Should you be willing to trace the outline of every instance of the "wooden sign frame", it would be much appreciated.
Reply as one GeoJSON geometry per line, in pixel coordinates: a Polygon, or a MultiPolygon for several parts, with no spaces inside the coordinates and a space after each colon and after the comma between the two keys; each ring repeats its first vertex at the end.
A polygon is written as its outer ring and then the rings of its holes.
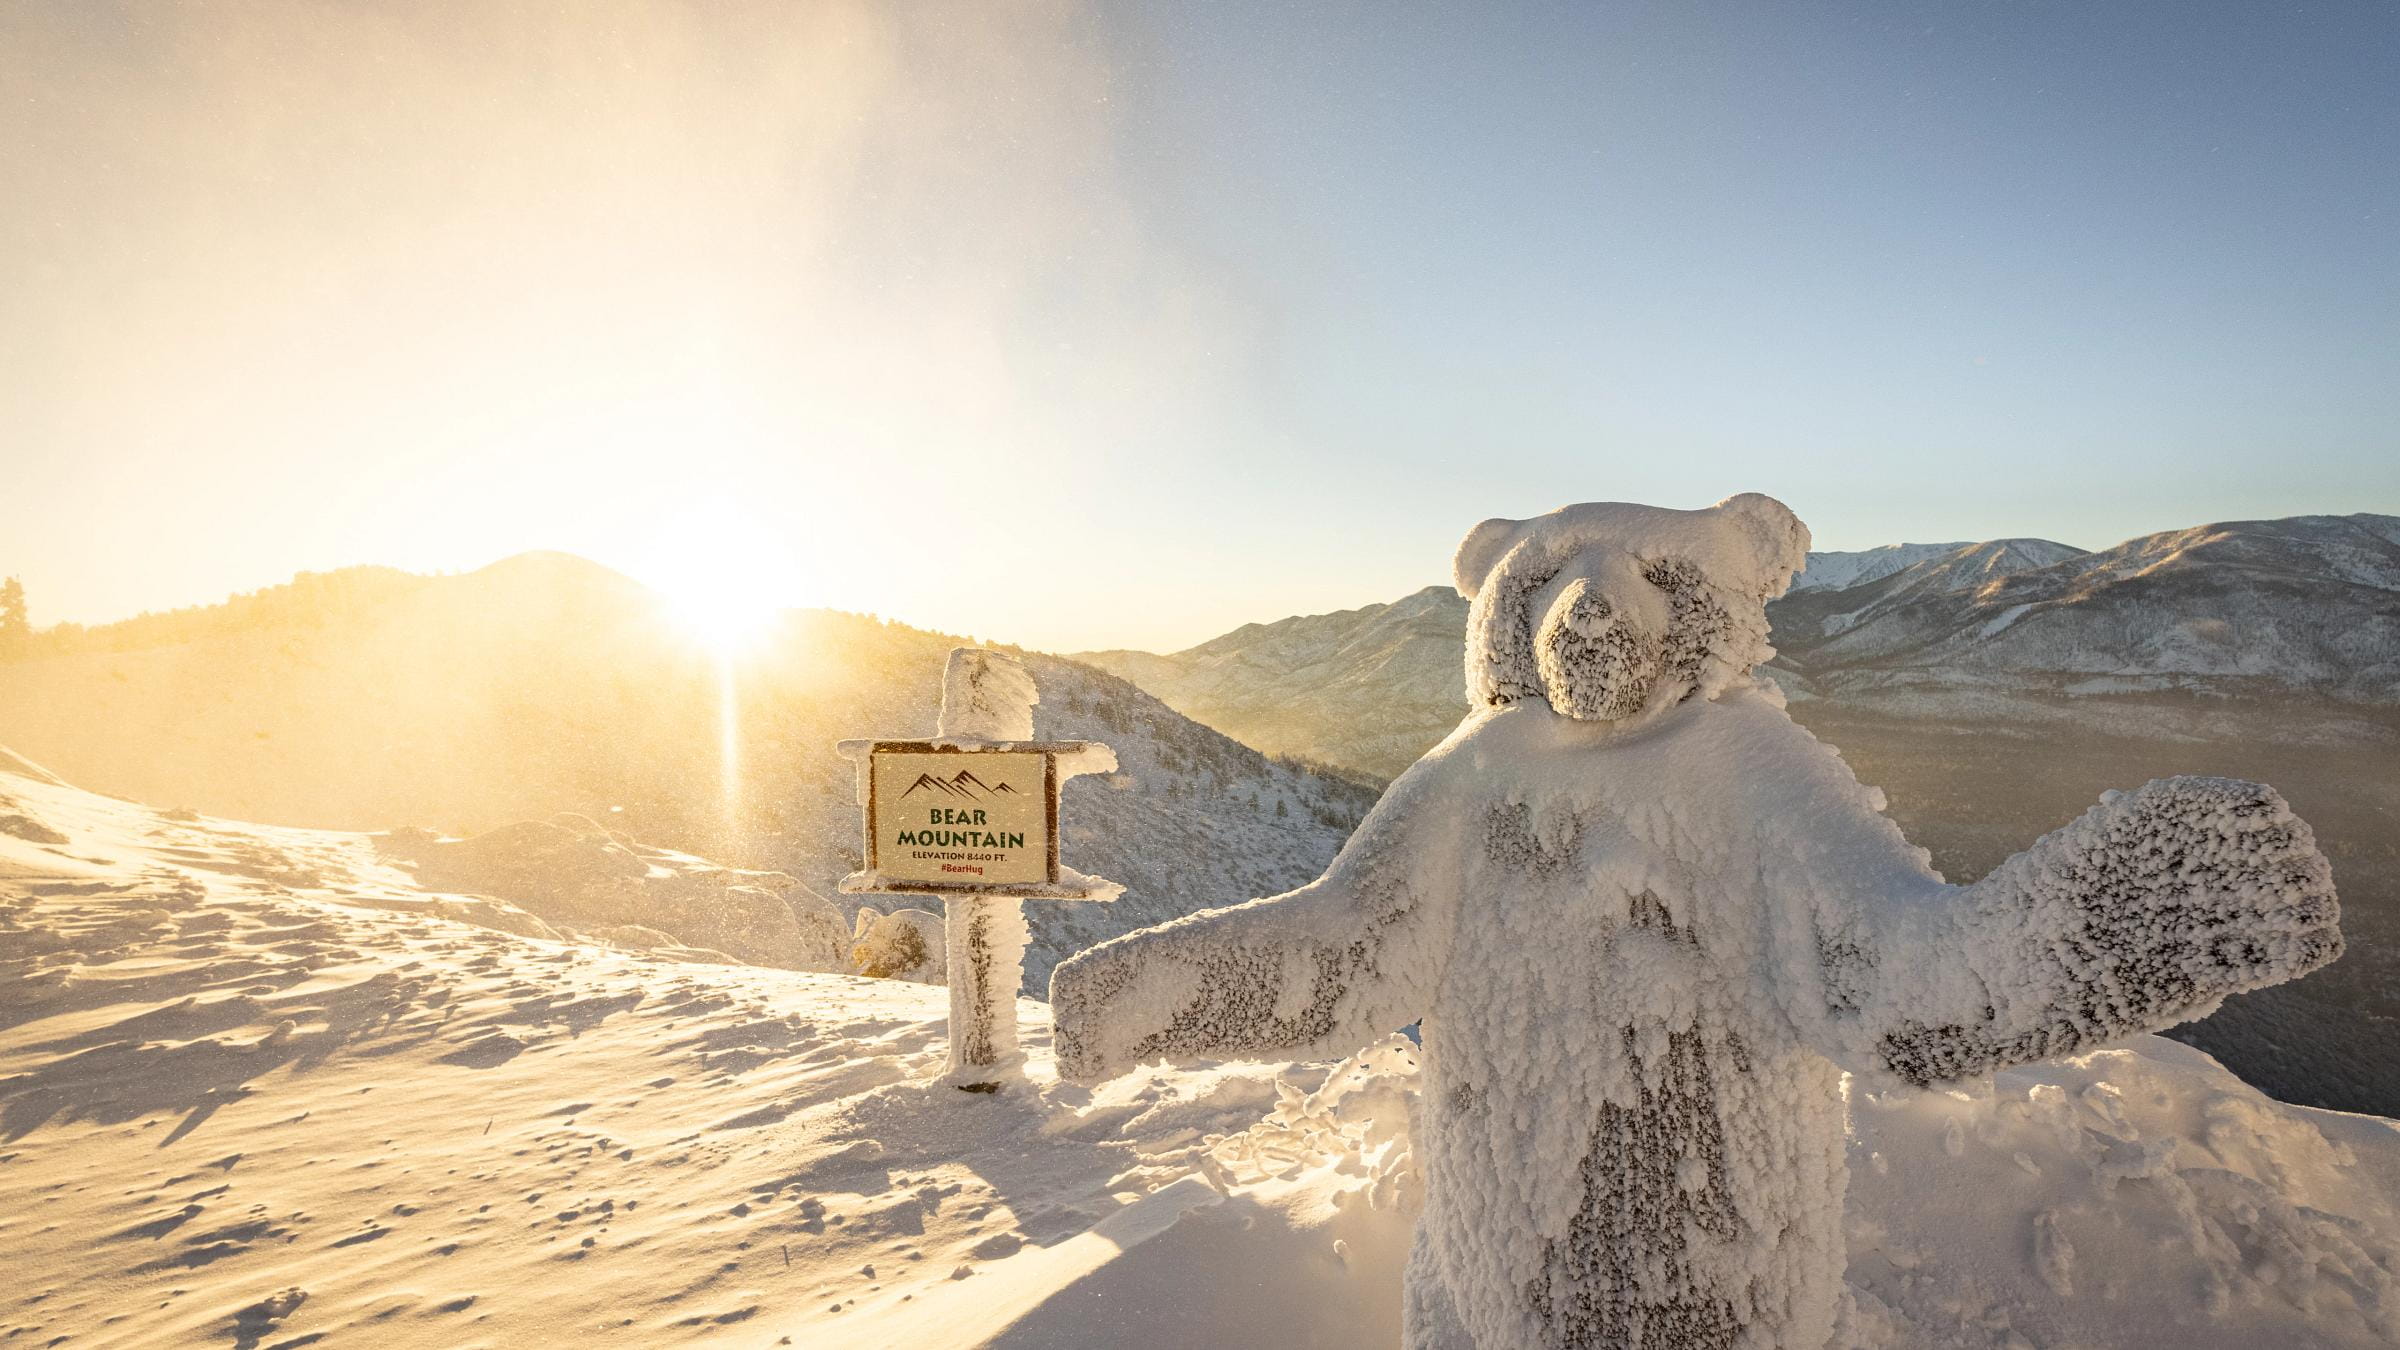
{"type": "Polygon", "coordinates": [[[844,885],[843,891],[852,893],[959,895],[996,895],[1067,899],[1094,898],[1088,879],[1064,873],[1060,859],[1060,757],[1084,751],[1086,741],[1036,741],[972,744],[935,740],[873,740],[864,746],[866,867],[859,886],[844,885]],[[993,754],[1040,754],[1043,759],[1044,822],[1046,841],[1042,881],[939,881],[891,878],[882,873],[880,811],[882,807],[874,765],[876,756],[888,754],[979,756],[993,754]]]}

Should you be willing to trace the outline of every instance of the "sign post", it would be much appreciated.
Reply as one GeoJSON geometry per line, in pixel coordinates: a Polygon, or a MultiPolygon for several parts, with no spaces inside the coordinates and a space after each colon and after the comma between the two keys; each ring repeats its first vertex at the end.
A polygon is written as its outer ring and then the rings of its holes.
{"type": "Polygon", "coordinates": [[[865,817],[865,866],[839,883],[842,894],[929,894],[943,898],[946,978],[950,993],[948,1081],[966,1091],[990,1092],[1022,1073],[1014,1007],[1028,934],[1022,906],[1025,899],[1108,901],[1122,893],[1123,886],[1068,869],[1059,859],[1059,793],[1064,781],[1079,774],[1114,772],[1114,752],[1097,742],[1034,740],[1032,708],[1039,699],[1031,676],[1014,657],[984,649],[958,648],[948,658],[938,732],[926,740],[844,740],[836,748],[859,765],[858,796],[865,817]]]}

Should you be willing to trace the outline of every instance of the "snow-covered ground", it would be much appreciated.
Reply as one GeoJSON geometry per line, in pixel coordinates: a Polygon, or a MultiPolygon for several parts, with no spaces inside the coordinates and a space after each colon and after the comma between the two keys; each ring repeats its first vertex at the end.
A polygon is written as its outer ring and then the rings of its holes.
{"type": "MultiPolygon", "coordinates": [[[[603,1337],[627,1345],[1375,1346],[1397,1340],[1399,1272],[1417,1192],[1407,1150],[1415,1055],[1395,1038],[1344,1064],[1143,1071],[1091,1092],[1055,1082],[1046,1007],[1019,1004],[1031,1086],[989,1097],[940,1088],[946,991],[922,985],[677,960],[534,936],[540,922],[504,900],[429,891],[362,835],[249,826],[84,793],[0,756],[0,1272],[0,1345],[540,1345],[603,1337]]],[[[2400,1125],[2264,1099],[2191,1048],[2142,1037],[2114,1050],[2006,1073],[1978,1093],[1854,1093],[1850,1102],[1849,1312],[1839,1343],[1865,1347],[2370,1347],[2400,1342],[2400,1125]]]]}

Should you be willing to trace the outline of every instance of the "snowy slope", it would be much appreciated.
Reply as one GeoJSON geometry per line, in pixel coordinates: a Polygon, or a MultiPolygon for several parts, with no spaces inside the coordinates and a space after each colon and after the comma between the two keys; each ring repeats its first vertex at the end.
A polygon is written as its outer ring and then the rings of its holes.
{"type": "MultiPolygon", "coordinates": [[[[851,766],[832,752],[839,738],[930,734],[947,654],[960,639],[856,615],[796,611],[735,665],[730,705],[718,666],[648,591],[608,569],[564,554],[527,554],[463,576],[417,577],[378,568],[319,575],[225,604],[45,639],[30,659],[0,663],[0,740],[92,787],[177,806],[291,825],[380,830],[421,825],[460,838],[578,819],[645,846],[704,855],[786,878],[772,890],[827,898],[858,861],[860,827],[851,766]]],[[[1182,913],[1298,885],[1321,870],[1372,796],[1352,785],[1271,761],[1099,670],[1035,656],[1041,734],[1104,740],[1116,749],[1122,773],[1068,785],[1065,860],[1131,887],[1114,905],[1035,905],[1027,988],[1039,993],[1054,962],[1087,942],[1182,913]]],[[[706,911],[653,894],[655,919],[596,902],[579,908],[589,922],[655,927],[686,945],[733,947],[706,911]]],[[[627,865],[571,848],[576,869],[627,865]]]]}
{"type": "MultiPolygon", "coordinates": [[[[1042,1007],[1020,1004],[1033,1087],[981,1098],[930,1085],[942,1065],[942,991],[894,982],[681,962],[510,932],[530,915],[419,887],[365,836],[186,818],[80,791],[0,756],[0,1244],[12,1280],[0,1296],[0,1335],[20,1343],[457,1346],[620,1345],[1370,1347],[1396,1341],[1399,1273],[1417,1188],[1407,1149],[1414,1055],[1396,1038],[1346,1064],[1143,1071],[1089,1093],[1054,1083],[1042,1007]]],[[[2146,1037],[2081,1059],[2002,1074],[1987,1093],[1851,1095],[1850,1315],[1839,1343],[1859,1347],[2372,1347],[2400,1340],[2400,1126],[2269,1102],[2190,1049],[2146,1037]]]]}

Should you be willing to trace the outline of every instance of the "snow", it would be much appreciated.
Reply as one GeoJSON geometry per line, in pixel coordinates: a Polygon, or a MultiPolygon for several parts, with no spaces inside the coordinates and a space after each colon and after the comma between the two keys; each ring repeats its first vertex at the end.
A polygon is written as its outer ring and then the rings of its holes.
{"type": "Polygon", "coordinates": [[[955,649],[945,665],[943,698],[939,737],[963,743],[995,743],[1031,741],[1035,733],[1033,710],[1039,701],[1035,681],[1022,663],[1002,653],[972,648],[955,649]]]}
{"type": "MultiPolygon", "coordinates": [[[[2013,604],[1982,624],[1977,630],[1977,637],[1988,638],[1994,636],[2007,629],[2035,607],[2032,602],[2013,604]]],[[[1825,630],[1829,636],[1840,631],[1829,623],[1825,630]]]]}
{"type": "Polygon", "coordinates": [[[1816,589],[1837,590],[1871,582],[1924,561],[1946,555],[1970,546],[1968,540],[1929,544],[1895,544],[1854,551],[1808,553],[1803,570],[1792,580],[1791,591],[1816,589]]]}
{"type": "Polygon", "coordinates": [[[507,900],[543,921],[512,929],[532,936],[587,930],[618,945],[805,970],[847,971],[845,927],[840,912],[795,877],[779,872],[724,868],[684,852],[648,847],[583,815],[562,812],[546,821],[522,821],[466,838],[448,838],[420,828],[402,828],[377,837],[377,850],[389,861],[409,869],[428,889],[479,894],[507,900]]]}
{"type": "Polygon", "coordinates": [[[1855,1303],[1851,1344],[1906,1346],[2108,1346],[2126,1350],[2181,1350],[2190,1347],[2390,1345],[2400,1340],[2400,1248],[2390,1235],[2397,1173],[2389,1151],[2400,1130],[2383,1119],[2285,1107],[2237,1085],[2199,1050],[2142,1036],[2113,1049],[2007,1070],[1975,1092],[1850,1091],[1848,1289],[1855,1303]]]}
{"type": "MultiPolygon", "coordinates": [[[[434,890],[365,835],[244,825],[77,791],[0,751],[0,809],[68,842],[0,834],[0,1246],[12,1281],[0,1295],[0,1334],[15,1343],[451,1346],[534,1344],[1069,1347],[1386,1346],[1398,1343],[1402,1265],[1427,1184],[1413,1114],[1436,1110],[1424,1051],[1379,1034],[1347,1062],[1149,1070],[1089,1090],[1056,1081],[1046,1008],[1016,1004],[1028,1084],[974,1096],[944,1086],[946,991],[906,982],[696,962],[507,930],[542,922],[503,898],[434,890]]],[[[2138,1036],[2115,1048],[2001,1072],[1988,1087],[1929,1092],[1845,1079],[1848,1272],[1840,1344],[1866,1350],[2020,1345],[2158,1350],[2390,1346],[2400,1334],[2400,1125],[2275,1104],[2186,1047],[2138,1036]]]]}
{"type": "MultiPolygon", "coordinates": [[[[1330,1056],[1421,1021],[1424,1083],[1415,1144],[1427,1194],[1405,1281],[1411,1346],[1826,1346],[1842,1306],[1843,1069],[1870,1087],[1937,1084],[2093,1047],[2207,1013],[2227,994],[2292,979],[2340,954],[2331,876],[2307,829],[2269,788],[2224,779],[2174,778],[2110,797],[1970,888],[1947,887],[1835,753],[1793,723],[1750,667],[1765,656],[1763,604],[1797,562],[1807,532],[1777,504],[1741,497],[1736,530],[1720,514],[1600,505],[1478,527],[1458,553],[1461,591],[1474,593],[1468,679],[1488,704],[1395,782],[1323,878],[1290,894],[1190,916],[1109,942],[1062,963],[1051,983],[1062,1075],[1102,1082],[1144,1063],[1330,1056]]],[[[2072,1286],[2070,1244],[2053,1232],[2040,1264],[2052,1291],[2072,1286]]]]}

